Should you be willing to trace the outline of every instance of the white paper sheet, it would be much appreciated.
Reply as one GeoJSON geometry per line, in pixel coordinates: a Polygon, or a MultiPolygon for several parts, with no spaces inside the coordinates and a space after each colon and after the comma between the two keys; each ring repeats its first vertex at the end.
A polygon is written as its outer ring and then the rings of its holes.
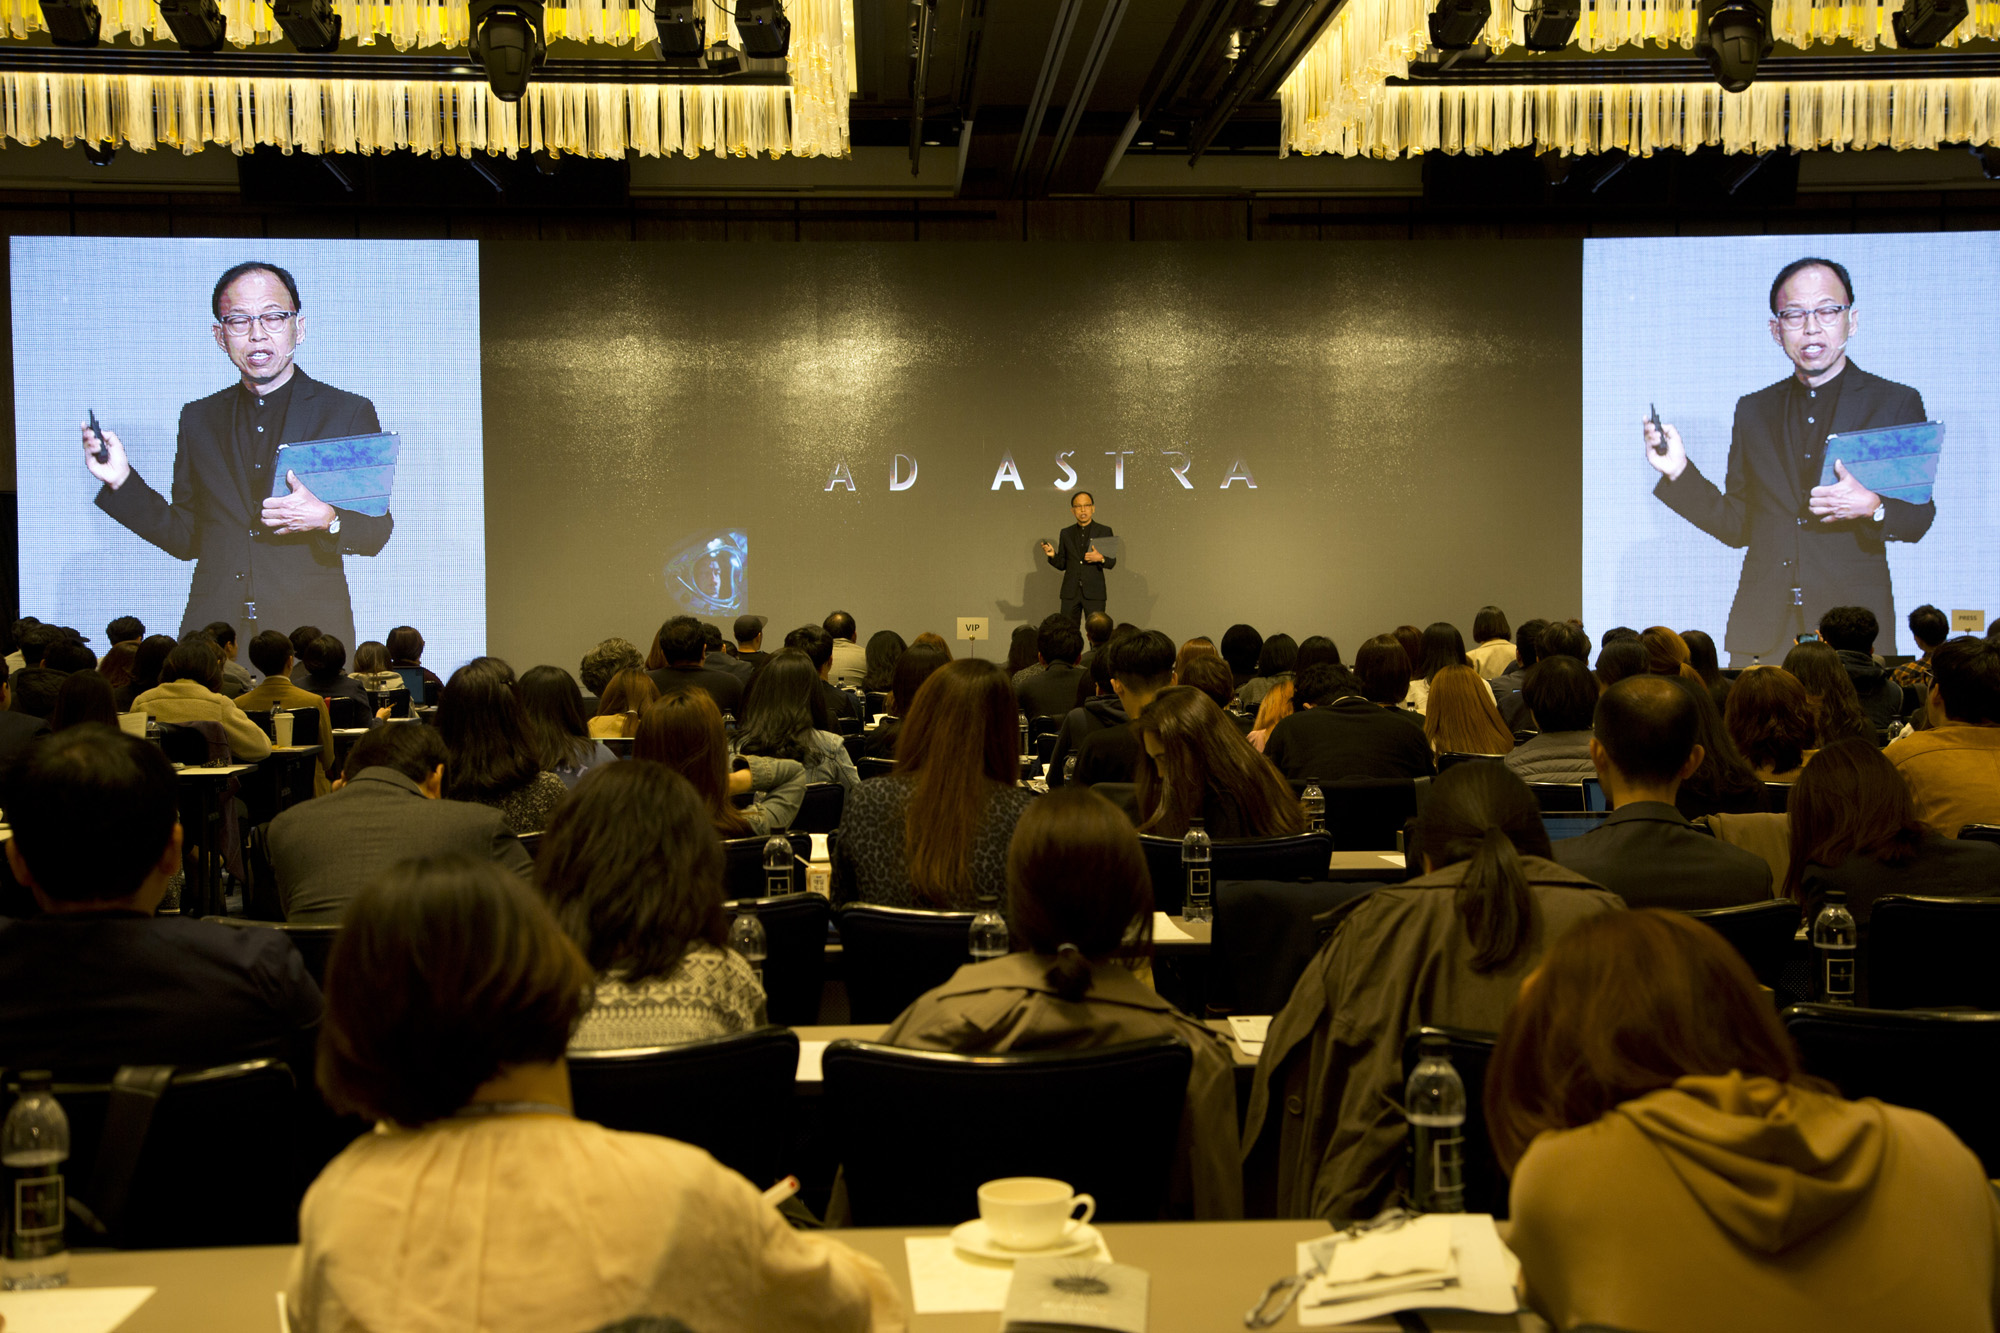
{"type": "MultiPolygon", "coordinates": [[[[1419,1291],[1351,1301],[1319,1308],[1311,1303],[1325,1297],[1326,1289],[1322,1281],[1310,1282],[1301,1294],[1296,1312],[1301,1327],[1329,1327],[1372,1319],[1401,1310],[1430,1309],[1462,1310],[1506,1315],[1519,1309],[1515,1283],[1520,1264],[1500,1239],[1490,1214],[1451,1215],[1452,1247],[1458,1266],[1458,1287],[1447,1292],[1419,1291]]],[[[1311,1267],[1310,1242],[1300,1242],[1295,1255],[1300,1273],[1311,1267]]]]}
{"type": "Polygon", "coordinates": [[[826,1041],[801,1041],[796,1082],[817,1083],[822,1081],[822,1063],[824,1052],[830,1043],[826,1041]]]}
{"type": "Polygon", "coordinates": [[[1401,853],[1380,853],[1379,856],[1382,861],[1399,868],[1407,868],[1405,855],[1401,853]]]}
{"type": "Polygon", "coordinates": [[[826,863],[830,861],[828,835],[824,833],[813,833],[809,835],[811,839],[811,862],[826,863]]]}
{"type": "Polygon", "coordinates": [[[1227,1020],[1236,1041],[1244,1053],[1253,1057],[1261,1055],[1267,1036],[1272,1015],[1254,1015],[1250,1016],[1230,1015],[1227,1020]]]}
{"type": "Polygon", "coordinates": [[[6,1333],[111,1333],[157,1290],[152,1287],[76,1287],[34,1291],[0,1292],[0,1315],[4,1315],[6,1333]]]}
{"type": "Polygon", "coordinates": [[[1155,942],[1164,941],[1192,941],[1195,937],[1178,927],[1170,916],[1163,912],[1156,911],[1154,915],[1153,932],[1155,942]]]}
{"type": "MultiPolygon", "coordinates": [[[[933,1314],[1003,1311],[1013,1274],[1013,1263],[969,1256],[955,1248],[949,1236],[907,1237],[905,1242],[914,1313],[933,1314]]],[[[1100,1237],[1096,1253],[1080,1257],[1110,1262],[1111,1254],[1100,1237]]]]}

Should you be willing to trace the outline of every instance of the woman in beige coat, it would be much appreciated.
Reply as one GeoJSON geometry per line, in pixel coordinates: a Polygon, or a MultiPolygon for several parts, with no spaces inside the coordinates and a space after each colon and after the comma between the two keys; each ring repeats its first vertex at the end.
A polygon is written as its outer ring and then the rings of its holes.
{"type": "Polygon", "coordinates": [[[222,680],[222,654],[213,642],[197,636],[177,645],[168,655],[161,669],[161,684],[135,697],[133,711],[144,712],[160,723],[179,724],[207,721],[219,724],[238,763],[261,760],[271,753],[272,741],[233,701],[219,693],[222,680]]]}

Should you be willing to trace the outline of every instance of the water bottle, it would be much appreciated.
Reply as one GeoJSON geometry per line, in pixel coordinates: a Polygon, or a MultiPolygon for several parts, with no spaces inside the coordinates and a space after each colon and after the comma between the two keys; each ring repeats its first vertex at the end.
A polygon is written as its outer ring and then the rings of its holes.
{"type": "Polygon", "coordinates": [[[1302,808],[1308,832],[1320,832],[1325,830],[1325,800],[1323,791],[1316,777],[1308,777],[1301,799],[1302,808]]]}
{"type": "Polygon", "coordinates": [[[744,911],[736,914],[729,929],[727,939],[728,947],[743,957],[750,965],[760,988],[764,985],[764,963],[767,956],[767,938],[765,929],[754,911],[744,911]]]}
{"type": "Polygon", "coordinates": [[[1463,1163],[1466,1104],[1464,1084],[1449,1058],[1448,1042],[1443,1036],[1427,1035],[1421,1039],[1419,1061],[1406,1086],[1406,1116],[1410,1126],[1412,1153],[1412,1208],[1427,1213],[1460,1213],[1464,1211],[1463,1163]]]}
{"type": "Polygon", "coordinates": [[[1019,740],[1019,747],[1016,753],[1023,756],[1030,754],[1029,723],[1028,717],[1024,710],[1017,713],[1019,740]]]}
{"type": "Polygon", "coordinates": [[[973,962],[980,963],[1003,957],[1009,953],[1011,945],[1007,924],[998,909],[997,900],[982,896],[979,907],[969,928],[968,947],[973,962]]]}
{"type": "Polygon", "coordinates": [[[788,839],[783,834],[773,834],[764,844],[763,859],[767,897],[784,896],[794,891],[794,877],[793,872],[794,854],[788,839]]]}
{"type": "Polygon", "coordinates": [[[64,1286],[68,1283],[69,1258],[64,1238],[66,1195],[62,1168],[70,1150],[68,1118],[50,1091],[51,1075],[45,1071],[28,1071],[21,1075],[21,1093],[0,1129],[0,1164],[6,1180],[4,1253],[0,1253],[0,1289],[19,1290],[64,1286]]]}
{"type": "Polygon", "coordinates": [[[1825,890],[1822,906],[1813,923],[1811,938],[1819,960],[1819,998],[1822,1003],[1837,1005],[1853,1005],[1855,1001],[1857,926],[1846,902],[1847,896],[1843,889],[1830,887],[1825,890]]]}
{"type": "Polygon", "coordinates": [[[1211,842],[1200,816],[1195,816],[1182,840],[1182,860],[1185,882],[1184,918],[1191,922],[1209,922],[1213,920],[1211,872],[1211,842]]]}
{"type": "Polygon", "coordinates": [[[1078,753],[1072,750],[1065,758],[1062,771],[1063,777],[1063,785],[1067,786],[1074,782],[1078,763],[1078,753]]]}

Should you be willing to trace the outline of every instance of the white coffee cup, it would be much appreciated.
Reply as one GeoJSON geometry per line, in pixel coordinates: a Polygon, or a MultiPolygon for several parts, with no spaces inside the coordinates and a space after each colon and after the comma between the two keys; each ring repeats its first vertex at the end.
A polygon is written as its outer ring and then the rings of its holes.
{"type": "Polygon", "coordinates": [[[126,734],[144,739],[147,734],[148,714],[142,710],[119,714],[119,728],[126,734]]]}
{"type": "Polygon", "coordinates": [[[1069,1184],[1052,1178],[1014,1177],[994,1180],[981,1185],[977,1191],[980,1214],[994,1243],[1010,1249],[1029,1250],[1047,1249],[1067,1239],[1094,1217],[1095,1203],[1091,1195],[1075,1193],[1069,1184]],[[1078,1202],[1085,1208],[1080,1217],[1074,1216],[1078,1202]]]}
{"type": "Polygon", "coordinates": [[[293,743],[295,718],[291,712],[281,710],[275,712],[273,716],[274,742],[277,747],[290,747],[293,743]]]}

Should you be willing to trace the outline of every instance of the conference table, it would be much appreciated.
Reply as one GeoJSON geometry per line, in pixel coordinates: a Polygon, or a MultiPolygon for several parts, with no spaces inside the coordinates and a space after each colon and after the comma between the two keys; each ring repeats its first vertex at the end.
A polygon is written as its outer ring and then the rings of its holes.
{"type": "MultiPolygon", "coordinates": [[[[1100,1228],[1114,1261],[1143,1268],[1151,1275],[1148,1333],[1214,1333],[1243,1328],[1243,1315],[1271,1282],[1292,1267],[1296,1244],[1327,1232],[1325,1222],[1289,1220],[1215,1223],[1106,1224],[1100,1228]]],[[[294,1246],[167,1251],[79,1252],[72,1256],[73,1287],[154,1287],[155,1293],[118,1327],[118,1333],[275,1333],[280,1328],[278,1294],[287,1281],[294,1246]]],[[[905,1238],[947,1235],[944,1228],[843,1230],[827,1233],[880,1261],[909,1301],[911,1293],[905,1238]]],[[[1547,1325],[1532,1315],[1494,1316],[1455,1312],[1426,1312],[1425,1325],[1440,1333],[1547,1333],[1547,1325]]],[[[914,1314],[909,1326],[912,1333],[993,1333],[999,1316],[992,1313],[914,1314]]],[[[1340,1326],[1369,1333],[1389,1333],[1402,1327],[1391,1318],[1340,1326]]],[[[1299,1329],[1295,1311],[1273,1327],[1299,1329]]]]}

